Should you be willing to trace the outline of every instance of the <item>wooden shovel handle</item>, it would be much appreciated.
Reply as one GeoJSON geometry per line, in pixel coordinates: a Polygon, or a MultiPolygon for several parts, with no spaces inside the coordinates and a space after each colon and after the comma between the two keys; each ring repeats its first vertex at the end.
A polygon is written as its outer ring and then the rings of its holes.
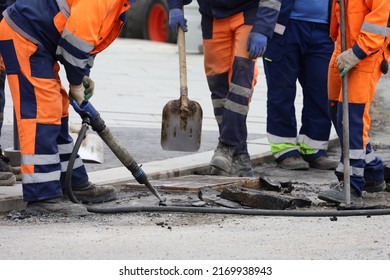
{"type": "Polygon", "coordinates": [[[180,93],[181,111],[189,112],[188,111],[188,97],[187,76],[186,57],[185,36],[184,32],[179,26],[178,28],[178,41],[179,57],[180,79],[180,93]]]}

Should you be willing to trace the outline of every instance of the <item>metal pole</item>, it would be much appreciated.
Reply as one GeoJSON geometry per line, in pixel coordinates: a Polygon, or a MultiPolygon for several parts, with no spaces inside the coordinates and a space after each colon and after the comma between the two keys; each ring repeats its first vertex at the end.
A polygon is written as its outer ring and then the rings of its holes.
{"type": "MultiPolygon", "coordinates": [[[[348,205],[351,203],[350,188],[350,169],[349,146],[349,117],[348,94],[348,73],[342,78],[342,98],[343,128],[343,146],[344,180],[344,188],[346,204],[348,205]]],[[[346,26],[345,19],[346,21],[345,10],[345,4],[344,0],[340,0],[340,21],[341,43],[341,50],[342,52],[346,50],[346,26]]]]}

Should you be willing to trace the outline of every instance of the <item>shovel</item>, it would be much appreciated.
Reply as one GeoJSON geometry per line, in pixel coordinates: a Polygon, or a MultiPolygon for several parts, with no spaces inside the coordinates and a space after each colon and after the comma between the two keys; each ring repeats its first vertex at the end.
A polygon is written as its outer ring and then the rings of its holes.
{"type": "Polygon", "coordinates": [[[180,98],[176,100],[171,100],[164,106],[162,115],[161,145],[164,150],[181,151],[186,151],[190,152],[199,150],[201,141],[202,117],[203,114],[201,106],[195,101],[188,100],[187,76],[185,46],[185,40],[184,31],[180,28],[178,28],[178,38],[180,77],[180,98]]]}

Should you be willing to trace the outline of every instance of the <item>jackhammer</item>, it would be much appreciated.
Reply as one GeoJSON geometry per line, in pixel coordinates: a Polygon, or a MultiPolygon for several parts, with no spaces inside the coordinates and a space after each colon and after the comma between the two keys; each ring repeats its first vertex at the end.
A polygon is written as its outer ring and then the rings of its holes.
{"type": "Polygon", "coordinates": [[[79,203],[79,201],[73,195],[71,187],[71,180],[73,165],[78,153],[79,148],[89,126],[97,133],[121,162],[132,174],[139,184],[143,184],[159,199],[160,205],[164,205],[164,201],[161,197],[158,192],[150,183],[145,173],[128,152],[111,133],[106,126],[104,121],[100,116],[99,112],[94,108],[90,102],[86,101],[79,105],[73,98],[70,102],[73,107],[82,119],[82,128],[81,128],[72,153],[69,162],[65,180],[65,186],[67,194],[72,202],[79,203]]]}

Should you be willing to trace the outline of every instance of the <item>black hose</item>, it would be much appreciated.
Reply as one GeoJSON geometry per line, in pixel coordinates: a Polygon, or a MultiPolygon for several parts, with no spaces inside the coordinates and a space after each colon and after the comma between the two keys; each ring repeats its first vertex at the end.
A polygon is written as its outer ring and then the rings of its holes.
{"type": "Polygon", "coordinates": [[[88,122],[83,122],[77,139],[75,143],[70,157],[68,163],[65,179],[65,189],[66,193],[71,201],[75,203],[81,203],[74,195],[72,190],[71,181],[73,170],[74,163],[77,157],[79,149],[85,136],[89,126],[88,122]]]}
{"type": "Polygon", "coordinates": [[[314,211],[302,210],[276,210],[254,209],[242,209],[222,208],[200,207],[190,207],[168,206],[139,206],[117,207],[107,208],[109,207],[87,206],[88,212],[111,214],[137,212],[174,212],[197,213],[229,214],[244,215],[267,216],[279,216],[302,217],[326,217],[349,216],[363,216],[386,215],[390,214],[390,209],[371,209],[349,210],[314,211]]]}

